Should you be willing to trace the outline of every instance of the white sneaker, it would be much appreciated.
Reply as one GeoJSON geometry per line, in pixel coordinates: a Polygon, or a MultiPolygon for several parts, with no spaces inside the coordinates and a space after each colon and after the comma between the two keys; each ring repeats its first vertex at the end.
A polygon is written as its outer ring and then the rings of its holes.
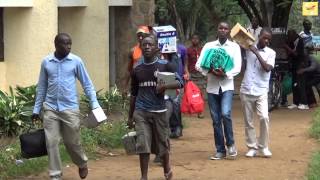
{"type": "Polygon", "coordinates": [[[298,107],[296,104],[292,104],[287,107],[289,109],[294,109],[298,107]]]}
{"type": "Polygon", "coordinates": [[[255,149],[249,149],[249,150],[246,154],[245,156],[248,157],[255,157],[257,154],[257,150],[255,149]]]}
{"type": "Polygon", "coordinates": [[[271,151],[267,148],[262,148],[264,149],[260,149],[261,154],[265,157],[270,158],[272,155],[271,151]]]}
{"type": "Polygon", "coordinates": [[[309,109],[308,105],[300,104],[299,103],[298,109],[303,110],[308,110],[309,109]]]}

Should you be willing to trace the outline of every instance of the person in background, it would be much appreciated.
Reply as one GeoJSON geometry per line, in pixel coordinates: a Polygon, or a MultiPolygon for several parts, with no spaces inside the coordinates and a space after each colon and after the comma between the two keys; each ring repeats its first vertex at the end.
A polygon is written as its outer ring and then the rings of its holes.
{"type": "MultiPolygon", "coordinates": [[[[166,105],[167,109],[166,116],[169,122],[170,126],[170,138],[178,138],[182,136],[182,132],[183,126],[181,117],[182,118],[180,109],[181,99],[180,97],[182,96],[181,94],[183,93],[182,89],[178,89],[177,94],[174,96],[165,94],[166,105]]],[[[174,69],[174,72],[178,74],[180,78],[181,77],[183,76],[179,75],[183,72],[179,71],[183,66],[181,56],[179,56],[177,51],[177,53],[170,53],[162,54],[164,60],[166,60],[171,64],[174,69]]]]}
{"type": "Polygon", "coordinates": [[[219,160],[225,158],[227,154],[231,158],[235,158],[237,155],[237,150],[236,148],[233,134],[232,119],[231,115],[233,94],[234,90],[234,76],[240,73],[241,67],[241,55],[240,46],[233,42],[228,40],[230,33],[229,23],[224,22],[220,22],[218,26],[218,40],[211,42],[206,43],[203,48],[199,57],[195,65],[196,69],[208,78],[207,84],[208,102],[214,130],[214,137],[216,149],[216,154],[209,159],[215,160],[219,160]],[[230,57],[232,58],[234,66],[230,71],[225,72],[221,69],[216,69],[206,70],[201,67],[201,62],[207,50],[211,49],[213,48],[223,48],[230,57]],[[225,150],[227,145],[227,151],[225,150]]]}
{"type": "MultiPolygon", "coordinates": [[[[206,76],[203,75],[195,69],[195,65],[200,55],[202,48],[200,43],[200,39],[199,35],[195,34],[193,34],[191,38],[191,43],[192,43],[190,47],[188,47],[187,52],[187,56],[185,66],[184,65],[185,70],[184,79],[193,81],[199,88],[201,91],[203,96],[205,96],[206,88],[206,76]]],[[[198,118],[204,118],[204,114],[203,113],[199,113],[198,116],[198,118]]]]}
{"type": "Polygon", "coordinates": [[[129,55],[129,60],[127,70],[127,72],[125,76],[125,92],[126,90],[127,92],[130,79],[130,75],[137,62],[141,59],[142,55],[141,43],[144,36],[148,34],[150,34],[150,27],[146,26],[139,26],[136,32],[136,35],[138,43],[130,50],[129,55]]]}
{"type": "Polygon", "coordinates": [[[259,148],[263,156],[268,157],[273,156],[268,147],[269,139],[269,132],[268,97],[269,83],[271,71],[274,67],[276,54],[275,51],[268,47],[272,37],[272,31],[268,28],[263,28],[260,33],[257,45],[251,46],[249,47],[250,51],[247,51],[247,63],[245,72],[243,80],[241,84],[240,91],[240,97],[243,109],[245,125],[245,129],[246,143],[249,150],[246,154],[247,157],[255,157],[259,148]],[[254,124],[254,113],[256,110],[260,124],[260,136],[257,140],[254,124]]]}
{"type": "Polygon", "coordinates": [[[169,160],[169,151],[170,147],[169,136],[169,123],[166,117],[166,110],[164,95],[166,89],[175,89],[184,87],[182,80],[177,74],[175,83],[163,84],[163,82],[158,82],[157,76],[157,72],[176,72],[172,66],[168,61],[159,59],[157,55],[158,52],[156,36],[150,35],[144,38],[141,44],[143,55],[143,60],[139,61],[135,68],[133,70],[131,76],[131,89],[130,106],[128,120],[128,126],[131,128],[135,127],[137,134],[136,146],[140,161],[141,176],[141,180],[148,180],[148,165],[151,153],[158,154],[161,158],[164,171],[165,180],[171,180],[173,175],[169,160]]]}
{"type": "MultiPolygon", "coordinates": [[[[312,39],[313,33],[311,32],[312,26],[312,24],[310,20],[306,19],[304,19],[303,24],[304,30],[299,33],[299,35],[302,39],[303,41],[304,47],[310,47],[312,46],[312,39]]],[[[305,91],[307,99],[307,104],[303,104],[299,109],[307,109],[315,107],[317,107],[317,104],[313,90],[307,87],[305,91]]],[[[303,63],[302,63],[300,68],[304,68],[307,67],[309,62],[305,61],[307,60],[302,60],[303,63]]],[[[304,84],[304,81],[302,76],[301,83],[304,84]]],[[[302,51],[305,52],[307,51],[302,51]]],[[[302,56],[305,57],[307,56],[302,56]]],[[[302,92],[304,91],[299,91],[302,92]]],[[[306,48],[302,48],[304,49],[306,48]]],[[[303,88],[302,86],[301,88],[303,88]]]]}
{"type": "Polygon", "coordinates": [[[257,42],[259,38],[260,37],[258,37],[262,28],[262,27],[259,26],[259,22],[257,18],[255,17],[253,17],[251,21],[251,25],[247,28],[248,32],[250,32],[253,36],[255,38],[256,42],[257,44],[257,42]]]}
{"type": "Polygon", "coordinates": [[[292,109],[297,108],[300,103],[300,95],[298,85],[298,76],[297,71],[301,64],[303,59],[303,54],[304,44],[302,38],[297,34],[295,30],[291,29],[289,29],[287,33],[287,41],[285,45],[284,43],[284,48],[286,49],[288,56],[289,62],[291,65],[291,69],[290,69],[292,76],[292,85],[293,103],[287,107],[289,108],[287,109],[292,109]]]}
{"type": "Polygon", "coordinates": [[[59,144],[61,137],[72,160],[79,168],[79,175],[82,180],[88,175],[87,163],[88,159],[81,146],[80,139],[80,115],[78,99],[78,95],[76,79],[79,80],[89,100],[91,109],[94,109],[100,107],[96,97],[96,92],[88,74],[82,61],[81,58],[71,53],[71,47],[72,41],[70,36],[65,33],[59,33],[55,38],[54,42],[56,51],[49,55],[42,61],[39,79],[37,86],[35,106],[34,106],[32,118],[34,120],[38,120],[41,109],[43,113],[43,124],[45,132],[47,149],[49,162],[49,175],[52,180],[60,180],[62,177],[62,165],[59,152],[59,144]]]}
{"type": "Polygon", "coordinates": [[[305,55],[306,55],[305,59],[310,62],[308,66],[297,71],[298,74],[307,74],[306,87],[308,88],[312,88],[314,85],[318,91],[318,95],[320,96],[319,90],[320,80],[320,64],[315,58],[313,55],[313,53],[314,47],[310,46],[306,46],[308,47],[305,47],[305,55]]]}
{"type": "MultiPolygon", "coordinates": [[[[303,57],[304,62],[304,66],[302,66],[297,70],[297,74],[302,78],[297,82],[300,83],[299,90],[301,99],[304,101],[301,101],[307,103],[307,95],[306,90],[311,89],[312,91],[312,86],[316,86],[319,84],[320,80],[320,66],[316,59],[312,56],[312,52],[314,49],[312,44],[307,44],[304,48],[304,59],[303,57]]],[[[301,105],[298,106],[299,109],[309,109],[307,108],[299,108],[301,105]]]]}

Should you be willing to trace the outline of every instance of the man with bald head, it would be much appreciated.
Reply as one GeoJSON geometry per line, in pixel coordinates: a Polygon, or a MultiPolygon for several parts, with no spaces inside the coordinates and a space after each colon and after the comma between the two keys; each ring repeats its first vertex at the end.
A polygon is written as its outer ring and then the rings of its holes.
{"type": "Polygon", "coordinates": [[[87,162],[88,159],[81,146],[80,139],[80,116],[76,83],[77,78],[79,80],[90,103],[91,108],[94,109],[100,107],[96,97],[96,92],[81,58],[71,53],[71,47],[72,41],[70,36],[65,33],[59,33],[55,38],[54,42],[55,46],[55,52],[50,54],[42,60],[39,79],[37,86],[36,100],[32,117],[33,120],[38,120],[40,112],[42,112],[42,119],[45,132],[49,163],[49,175],[52,180],[60,180],[62,177],[62,166],[59,151],[59,144],[61,137],[72,160],[79,168],[79,175],[81,179],[85,179],[88,173],[87,162]]]}
{"type": "Polygon", "coordinates": [[[240,72],[241,68],[241,55],[240,46],[233,42],[228,40],[229,35],[230,31],[229,24],[225,22],[221,22],[218,26],[218,40],[211,42],[206,43],[202,50],[199,58],[196,64],[196,69],[202,73],[203,75],[207,76],[207,84],[208,102],[212,119],[214,130],[214,137],[216,149],[216,154],[209,158],[213,160],[218,160],[228,157],[233,159],[237,156],[237,152],[234,140],[233,133],[231,113],[233,93],[234,89],[234,85],[233,78],[240,72]],[[206,52],[211,49],[223,49],[230,56],[232,60],[234,65],[231,70],[226,72],[222,68],[216,69],[212,68],[208,70],[201,67],[201,61],[204,59],[206,52]]]}

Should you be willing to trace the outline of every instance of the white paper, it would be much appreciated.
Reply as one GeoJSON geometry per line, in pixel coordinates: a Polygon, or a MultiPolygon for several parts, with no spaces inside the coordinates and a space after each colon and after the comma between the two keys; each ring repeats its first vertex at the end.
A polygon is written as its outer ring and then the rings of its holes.
{"type": "Polygon", "coordinates": [[[107,119],[107,117],[104,112],[102,108],[100,106],[99,108],[93,109],[92,112],[94,116],[97,121],[97,122],[101,122],[107,119]]]}

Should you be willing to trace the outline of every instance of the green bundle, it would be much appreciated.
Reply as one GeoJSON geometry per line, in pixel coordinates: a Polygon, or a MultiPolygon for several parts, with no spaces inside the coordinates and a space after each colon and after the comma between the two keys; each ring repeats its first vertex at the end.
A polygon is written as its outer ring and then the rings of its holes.
{"type": "Polygon", "coordinates": [[[281,84],[282,88],[282,94],[284,95],[288,95],[292,93],[292,76],[288,73],[287,72],[284,76],[281,84]]]}
{"type": "Polygon", "coordinates": [[[203,68],[209,70],[213,68],[214,69],[220,69],[220,68],[225,72],[230,71],[234,66],[233,60],[227,53],[223,48],[214,48],[206,51],[200,65],[203,68]]]}

